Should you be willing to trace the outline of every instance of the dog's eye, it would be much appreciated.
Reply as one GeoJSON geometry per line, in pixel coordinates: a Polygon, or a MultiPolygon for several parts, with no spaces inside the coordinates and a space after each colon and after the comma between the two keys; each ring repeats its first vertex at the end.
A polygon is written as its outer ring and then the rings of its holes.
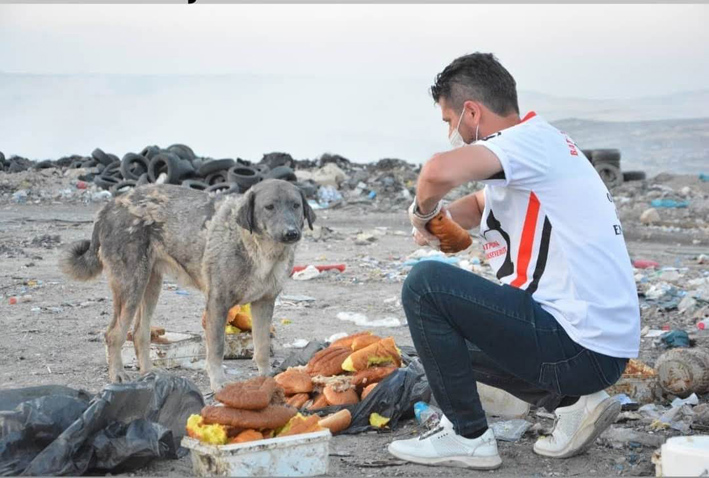
{"type": "Polygon", "coordinates": [[[265,209],[271,211],[269,210],[274,210],[275,206],[272,204],[270,204],[265,206],[265,209]]]}
{"type": "Polygon", "coordinates": [[[301,207],[300,203],[294,203],[293,206],[294,209],[299,209],[301,207]]]}

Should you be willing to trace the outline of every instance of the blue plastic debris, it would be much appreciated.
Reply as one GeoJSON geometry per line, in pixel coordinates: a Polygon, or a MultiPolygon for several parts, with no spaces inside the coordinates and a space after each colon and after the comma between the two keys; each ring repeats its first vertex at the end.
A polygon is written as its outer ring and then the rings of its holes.
{"type": "Polygon", "coordinates": [[[651,201],[651,206],[655,207],[664,208],[685,208],[689,206],[689,201],[678,201],[671,199],[666,198],[664,199],[656,199],[651,201]]]}
{"type": "Polygon", "coordinates": [[[664,334],[660,337],[663,344],[666,348],[686,348],[690,347],[690,342],[689,337],[686,331],[678,329],[674,329],[664,334]]]}

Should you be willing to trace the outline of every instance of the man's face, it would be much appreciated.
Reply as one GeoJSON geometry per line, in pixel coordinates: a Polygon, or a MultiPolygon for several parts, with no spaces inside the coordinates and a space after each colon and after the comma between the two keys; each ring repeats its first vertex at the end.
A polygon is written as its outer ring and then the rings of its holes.
{"type": "MultiPolygon", "coordinates": [[[[456,128],[460,119],[461,110],[455,111],[448,103],[444,97],[439,100],[439,105],[441,109],[442,120],[448,124],[448,138],[456,128]]],[[[462,129],[463,129],[462,121],[461,120],[461,126],[458,130],[465,139],[462,129]]]]}

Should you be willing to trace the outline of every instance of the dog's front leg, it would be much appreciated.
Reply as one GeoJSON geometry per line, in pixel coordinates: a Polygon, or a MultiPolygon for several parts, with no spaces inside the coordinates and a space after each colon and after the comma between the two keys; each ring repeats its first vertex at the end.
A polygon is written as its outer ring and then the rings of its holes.
{"type": "Polygon", "coordinates": [[[254,358],[260,375],[269,375],[271,370],[270,363],[270,344],[271,340],[270,329],[274,310],[275,298],[263,298],[251,304],[252,318],[252,334],[254,346],[254,358]]]}
{"type": "Polygon", "coordinates": [[[220,297],[210,295],[207,301],[207,317],[205,331],[207,349],[206,366],[210,381],[210,386],[213,392],[218,392],[226,384],[227,379],[222,366],[224,354],[225,338],[225,326],[228,310],[227,301],[220,297]]]}

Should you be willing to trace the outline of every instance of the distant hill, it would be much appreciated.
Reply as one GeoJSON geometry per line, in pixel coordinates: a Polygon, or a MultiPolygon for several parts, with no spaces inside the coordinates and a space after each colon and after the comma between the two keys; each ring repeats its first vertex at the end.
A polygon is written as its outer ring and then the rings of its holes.
{"type": "Polygon", "coordinates": [[[552,122],[555,126],[569,134],[581,148],[619,148],[622,154],[621,165],[623,170],[638,169],[644,170],[652,175],[663,171],[685,173],[709,172],[709,118],[692,119],[616,122],[579,119],[566,119],[552,122]]]}

